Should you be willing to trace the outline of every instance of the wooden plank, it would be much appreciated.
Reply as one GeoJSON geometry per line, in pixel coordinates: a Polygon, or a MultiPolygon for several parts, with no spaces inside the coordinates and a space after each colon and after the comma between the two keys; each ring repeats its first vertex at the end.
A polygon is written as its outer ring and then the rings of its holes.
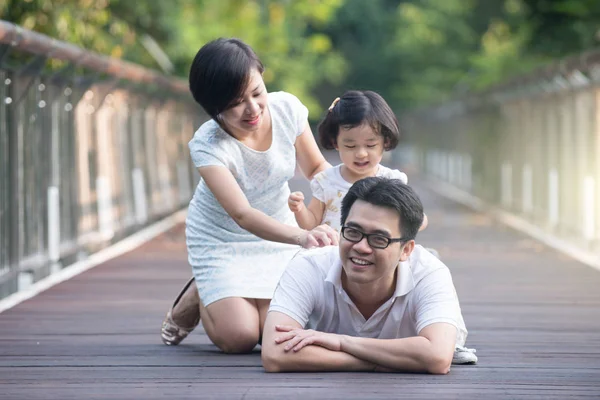
{"type": "MultiPolygon", "coordinates": [[[[469,331],[468,346],[477,348],[480,363],[476,366],[454,366],[449,375],[348,373],[266,374],[261,367],[259,351],[244,355],[223,355],[199,328],[179,347],[166,347],[159,341],[159,326],[171,301],[190,273],[186,255],[183,226],[178,227],[136,250],[63,283],[0,315],[0,399],[79,399],[83,398],[156,399],[167,397],[181,399],[276,399],[287,398],[361,399],[414,398],[418,399],[511,398],[536,399],[600,399],[600,274],[492,221],[488,218],[436,196],[414,178],[412,182],[422,196],[431,224],[420,236],[420,242],[437,249],[452,271],[469,331]]],[[[308,195],[308,185],[299,185],[308,195]]]]}

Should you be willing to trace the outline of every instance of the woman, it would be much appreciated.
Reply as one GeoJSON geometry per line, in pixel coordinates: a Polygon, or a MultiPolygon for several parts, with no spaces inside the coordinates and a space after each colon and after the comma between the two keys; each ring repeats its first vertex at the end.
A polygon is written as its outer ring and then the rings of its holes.
{"type": "Polygon", "coordinates": [[[286,265],[299,249],[337,244],[337,233],[327,226],[321,226],[309,231],[298,228],[293,215],[288,208],[287,200],[290,193],[288,182],[294,175],[296,162],[308,179],[330,166],[319,151],[307,121],[308,111],[294,95],[282,92],[267,93],[262,77],[264,67],[252,49],[240,40],[220,38],[200,48],[192,64],[189,77],[190,89],[194,98],[212,118],[200,127],[189,144],[192,159],[202,177],[189,206],[186,231],[188,257],[195,278],[186,285],[163,323],[161,337],[167,345],[177,345],[201,321],[210,339],[224,352],[235,353],[251,351],[259,341],[272,293],[286,265]]]}

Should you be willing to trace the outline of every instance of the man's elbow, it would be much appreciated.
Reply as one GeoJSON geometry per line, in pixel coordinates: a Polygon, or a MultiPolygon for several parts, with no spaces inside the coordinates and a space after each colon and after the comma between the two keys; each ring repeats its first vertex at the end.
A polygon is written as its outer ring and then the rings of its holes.
{"type": "Polygon", "coordinates": [[[449,374],[452,360],[452,357],[442,356],[437,355],[432,357],[431,357],[428,363],[427,367],[427,371],[432,374],[442,375],[449,374]]]}
{"type": "Polygon", "coordinates": [[[282,372],[283,370],[280,357],[276,353],[275,349],[271,349],[263,346],[261,353],[261,359],[263,367],[266,372],[273,373],[282,372]]]}

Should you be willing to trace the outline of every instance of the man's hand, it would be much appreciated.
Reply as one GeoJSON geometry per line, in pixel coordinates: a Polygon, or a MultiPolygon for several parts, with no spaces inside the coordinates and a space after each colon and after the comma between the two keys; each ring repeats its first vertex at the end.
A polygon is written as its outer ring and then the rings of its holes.
{"type": "MultiPolygon", "coordinates": [[[[319,342],[305,348],[301,351],[292,350],[295,346],[285,349],[286,345],[291,345],[291,341],[299,335],[308,334],[298,322],[286,314],[272,310],[268,314],[264,325],[261,356],[264,368],[268,372],[317,371],[373,371],[375,365],[371,363],[357,358],[343,351],[335,351],[325,347],[325,344],[332,349],[340,349],[340,340],[339,335],[319,334],[319,342]]],[[[283,278],[285,282],[285,273],[283,278]]]]}
{"type": "Polygon", "coordinates": [[[292,351],[296,352],[307,346],[312,345],[323,347],[332,351],[341,351],[341,341],[343,336],[338,334],[326,333],[321,332],[310,329],[299,329],[292,326],[284,325],[276,325],[276,331],[283,333],[277,337],[276,336],[275,342],[279,345],[285,344],[284,350],[287,352],[292,351]]]}
{"type": "Polygon", "coordinates": [[[304,196],[302,192],[298,191],[291,193],[288,199],[288,205],[291,211],[295,213],[302,211],[305,207],[304,200],[304,196]]]}

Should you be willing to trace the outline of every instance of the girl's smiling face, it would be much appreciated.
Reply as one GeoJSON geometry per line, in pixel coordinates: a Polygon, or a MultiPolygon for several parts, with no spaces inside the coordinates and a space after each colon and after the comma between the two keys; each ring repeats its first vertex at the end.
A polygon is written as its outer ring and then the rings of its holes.
{"type": "Polygon", "coordinates": [[[385,143],[383,136],[373,129],[370,125],[364,123],[360,125],[352,128],[340,127],[335,148],[339,152],[341,160],[344,165],[342,168],[342,175],[348,182],[352,183],[366,177],[375,176],[382,158],[385,143]]]}

